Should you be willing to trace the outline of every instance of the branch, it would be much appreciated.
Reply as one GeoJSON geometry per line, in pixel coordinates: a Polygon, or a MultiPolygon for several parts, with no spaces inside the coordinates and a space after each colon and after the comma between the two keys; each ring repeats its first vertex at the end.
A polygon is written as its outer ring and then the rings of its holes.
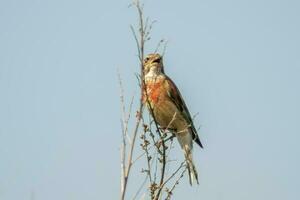
{"type": "Polygon", "coordinates": [[[187,166],[182,172],[181,174],[172,187],[171,190],[166,191],[168,192],[168,194],[165,200],[170,200],[172,195],[173,195],[173,192],[175,188],[179,183],[180,179],[183,177],[187,169],[187,166]]]}
{"type": "MultiPolygon", "coordinates": [[[[141,91],[141,95],[139,109],[137,112],[136,118],[137,118],[135,126],[133,133],[133,136],[131,141],[130,146],[129,154],[127,162],[127,166],[126,170],[121,171],[125,171],[123,177],[121,177],[122,181],[121,182],[121,193],[121,200],[124,200],[130,172],[132,165],[132,161],[133,153],[135,145],[136,138],[140,123],[143,110],[142,93],[143,95],[143,86],[142,84],[141,91]]],[[[138,40],[134,30],[131,26],[137,45],[139,56],[140,61],[140,65],[141,77],[143,77],[143,62],[142,62],[144,58],[144,39],[143,24],[143,20],[142,9],[140,5],[138,0],[135,5],[138,10],[139,18],[140,35],[140,43],[138,43],[138,40]]],[[[122,149],[123,151],[127,150],[123,147],[122,149]]],[[[124,146],[124,142],[123,144],[122,146],[124,146]]]]}

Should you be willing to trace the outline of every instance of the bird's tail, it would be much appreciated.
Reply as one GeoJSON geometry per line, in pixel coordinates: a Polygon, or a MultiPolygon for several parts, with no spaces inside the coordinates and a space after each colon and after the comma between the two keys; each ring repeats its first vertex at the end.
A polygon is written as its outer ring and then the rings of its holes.
{"type": "Polygon", "coordinates": [[[182,149],[183,149],[186,161],[188,171],[189,175],[189,181],[191,185],[196,181],[197,184],[199,184],[198,179],[198,174],[195,166],[193,160],[192,152],[193,146],[193,140],[190,134],[188,133],[186,134],[181,134],[183,135],[178,134],[177,137],[182,149]]]}
{"type": "Polygon", "coordinates": [[[195,181],[196,181],[197,184],[199,184],[198,178],[198,174],[195,166],[193,161],[192,154],[192,148],[191,150],[188,146],[187,148],[184,148],[184,150],[186,161],[188,171],[189,175],[189,181],[192,186],[195,181]]]}

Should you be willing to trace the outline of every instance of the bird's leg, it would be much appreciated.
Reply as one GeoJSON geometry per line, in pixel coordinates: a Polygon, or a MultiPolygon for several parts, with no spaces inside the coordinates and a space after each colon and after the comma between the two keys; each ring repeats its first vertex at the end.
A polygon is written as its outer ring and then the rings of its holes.
{"type": "MultiPolygon", "coordinates": [[[[164,137],[163,142],[165,143],[170,140],[171,140],[175,137],[177,136],[173,133],[178,131],[176,130],[178,129],[174,129],[168,128],[160,127],[160,131],[164,134],[164,137]],[[171,133],[171,136],[170,136],[166,138],[167,134],[167,133],[171,133]]],[[[156,142],[156,146],[160,147],[161,143],[162,143],[162,139],[160,139],[160,140],[156,142]]]]}

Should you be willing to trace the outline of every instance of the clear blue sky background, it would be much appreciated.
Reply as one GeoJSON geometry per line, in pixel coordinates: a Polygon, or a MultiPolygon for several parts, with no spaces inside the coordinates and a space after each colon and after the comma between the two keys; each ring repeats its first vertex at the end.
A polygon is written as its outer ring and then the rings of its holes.
{"type": "MultiPolygon", "coordinates": [[[[36,0],[0,0],[0,192],[0,200],[29,200],[33,195],[35,200],[76,200],[117,199],[119,195],[119,174],[120,112],[117,72],[118,67],[122,75],[127,96],[138,95],[137,83],[134,73],[139,71],[134,40],[128,26],[136,21],[136,11],[127,7],[130,2],[126,0],[118,1],[89,0],[85,1],[57,0],[46,1],[36,0]]],[[[195,159],[200,172],[200,186],[191,188],[185,180],[175,193],[175,199],[244,200],[265,200],[300,199],[300,146],[300,91],[300,3],[296,0],[231,0],[227,1],[215,0],[173,1],[147,0],[146,5],[146,14],[158,22],[153,29],[153,40],[149,43],[148,52],[152,50],[161,37],[168,39],[169,43],[164,60],[167,74],[177,83],[192,113],[200,112],[195,124],[202,125],[200,136],[205,146],[205,150],[195,149],[195,159]]]]}

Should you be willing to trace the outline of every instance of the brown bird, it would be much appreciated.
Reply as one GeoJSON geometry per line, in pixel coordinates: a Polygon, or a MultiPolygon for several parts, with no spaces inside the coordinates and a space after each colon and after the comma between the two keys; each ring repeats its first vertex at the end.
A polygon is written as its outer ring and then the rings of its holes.
{"type": "MultiPolygon", "coordinates": [[[[154,118],[157,122],[160,127],[168,130],[175,134],[182,149],[183,149],[186,161],[189,174],[189,179],[191,186],[195,179],[198,184],[199,184],[197,171],[193,162],[192,156],[193,142],[194,141],[203,149],[202,143],[201,143],[196,130],[194,126],[192,118],[184,101],[178,89],[174,83],[164,72],[163,61],[162,57],[158,54],[149,54],[143,61],[144,70],[145,90],[143,96],[143,100],[147,105],[148,109],[150,109],[150,105],[153,112],[154,118]]],[[[151,109],[150,112],[152,114],[151,109]]]]}

